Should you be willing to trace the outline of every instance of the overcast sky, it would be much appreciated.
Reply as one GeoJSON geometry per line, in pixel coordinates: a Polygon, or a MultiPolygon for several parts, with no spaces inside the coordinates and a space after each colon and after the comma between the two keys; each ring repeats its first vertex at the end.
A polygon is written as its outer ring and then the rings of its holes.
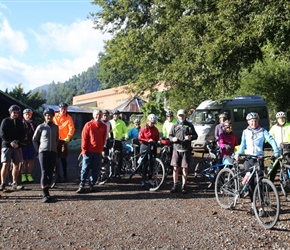
{"type": "Polygon", "coordinates": [[[99,52],[103,51],[104,40],[110,39],[109,34],[102,34],[100,31],[93,29],[93,22],[87,19],[89,12],[97,12],[98,6],[92,5],[90,0],[12,0],[0,1],[0,88],[2,91],[11,90],[17,85],[21,83],[24,90],[26,92],[44,84],[48,84],[52,82],[63,82],[75,75],[82,73],[97,62],[99,52]]]}

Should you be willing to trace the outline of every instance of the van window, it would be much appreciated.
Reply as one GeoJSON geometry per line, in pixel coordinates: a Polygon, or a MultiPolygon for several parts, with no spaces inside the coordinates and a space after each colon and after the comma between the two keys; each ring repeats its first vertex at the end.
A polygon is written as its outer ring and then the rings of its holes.
{"type": "Polygon", "coordinates": [[[196,110],[193,114],[192,120],[191,120],[193,124],[197,125],[198,124],[212,124],[216,123],[216,117],[217,119],[220,111],[218,110],[196,110]]]}
{"type": "Polygon", "coordinates": [[[263,106],[264,107],[257,107],[239,108],[235,108],[233,109],[234,119],[235,122],[242,122],[246,120],[246,115],[251,112],[255,112],[259,114],[260,119],[267,119],[268,117],[267,107],[263,106]]]}

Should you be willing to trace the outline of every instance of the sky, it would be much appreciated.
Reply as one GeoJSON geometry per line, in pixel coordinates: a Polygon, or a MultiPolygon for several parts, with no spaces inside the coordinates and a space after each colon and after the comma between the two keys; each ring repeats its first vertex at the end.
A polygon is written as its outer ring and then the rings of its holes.
{"type": "Polygon", "coordinates": [[[111,36],[93,28],[93,22],[87,18],[90,12],[94,13],[99,10],[99,6],[91,4],[92,0],[0,0],[0,90],[4,91],[7,89],[10,91],[20,83],[23,88],[25,93],[37,87],[45,84],[63,82],[68,80],[74,76],[80,74],[98,62],[98,54],[103,51],[104,41],[109,40],[111,36]]]}

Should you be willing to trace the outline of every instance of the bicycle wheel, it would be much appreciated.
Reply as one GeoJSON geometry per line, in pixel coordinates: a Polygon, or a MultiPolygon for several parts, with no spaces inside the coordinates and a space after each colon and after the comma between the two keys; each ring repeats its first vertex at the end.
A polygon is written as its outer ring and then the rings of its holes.
{"type": "Polygon", "coordinates": [[[97,182],[98,185],[102,185],[109,181],[112,175],[112,164],[111,160],[107,157],[102,157],[102,161],[100,170],[99,175],[97,182]]]}
{"type": "Polygon", "coordinates": [[[80,153],[77,160],[77,167],[76,165],[77,169],[77,174],[80,179],[80,174],[82,167],[82,160],[83,158],[82,153],[80,153]]]}
{"type": "Polygon", "coordinates": [[[235,176],[232,170],[228,168],[223,168],[218,174],[215,183],[215,193],[216,199],[219,205],[223,208],[227,209],[232,207],[234,203],[235,198],[237,191],[237,179],[233,177],[235,176]]]}
{"type": "Polygon", "coordinates": [[[253,197],[253,207],[255,214],[255,216],[261,226],[266,229],[270,229],[273,228],[278,220],[280,211],[280,202],[277,190],[275,186],[270,180],[266,179],[262,179],[259,184],[256,185],[254,190],[253,197]],[[259,196],[258,185],[260,188],[260,198],[259,196]]]}
{"type": "Polygon", "coordinates": [[[166,150],[164,150],[160,155],[160,159],[163,163],[165,168],[165,175],[167,176],[168,174],[172,174],[172,169],[170,165],[171,161],[171,159],[170,152],[166,150]]]}
{"type": "Polygon", "coordinates": [[[150,191],[154,191],[158,190],[163,183],[165,178],[165,170],[163,162],[158,158],[155,158],[152,162],[153,166],[153,170],[152,181],[154,182],[154,186],[149,189],[150,191]]]}
{"type": "Polygon", "coordinates": [[[281,190],[287,201],[290,201],[290,197],[288,197],[288,193],[290,192],[290,179],[288,178],[287,167],[286,170],[284,166],[283,166],[280,171],[280,184],[281,190]]]}

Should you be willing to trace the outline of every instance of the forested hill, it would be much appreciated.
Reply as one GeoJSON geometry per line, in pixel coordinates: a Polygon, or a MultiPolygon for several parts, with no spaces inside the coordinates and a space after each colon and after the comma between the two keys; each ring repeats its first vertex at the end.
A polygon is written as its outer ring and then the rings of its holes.
{"type": "Polygon", "coordinates": [[[58,83],[53,82],[50,84],[42,86],[40,88],[33,90],[35,91],[39,90],[43,91],[43,98],[47,99],[46,103],[53,105],[57,105],[61,102],[65,102],[71,105],[73,96],[79,95],[96,91],[101,90],[102,86],[101,82],[98,80],[97,76],[100,70],[99,71],[100,66],[97,62],[94,66],[90,67],[87,71],[80,74],[74,76],[68,80],[63,83],[58,82],[58,83]]]}

